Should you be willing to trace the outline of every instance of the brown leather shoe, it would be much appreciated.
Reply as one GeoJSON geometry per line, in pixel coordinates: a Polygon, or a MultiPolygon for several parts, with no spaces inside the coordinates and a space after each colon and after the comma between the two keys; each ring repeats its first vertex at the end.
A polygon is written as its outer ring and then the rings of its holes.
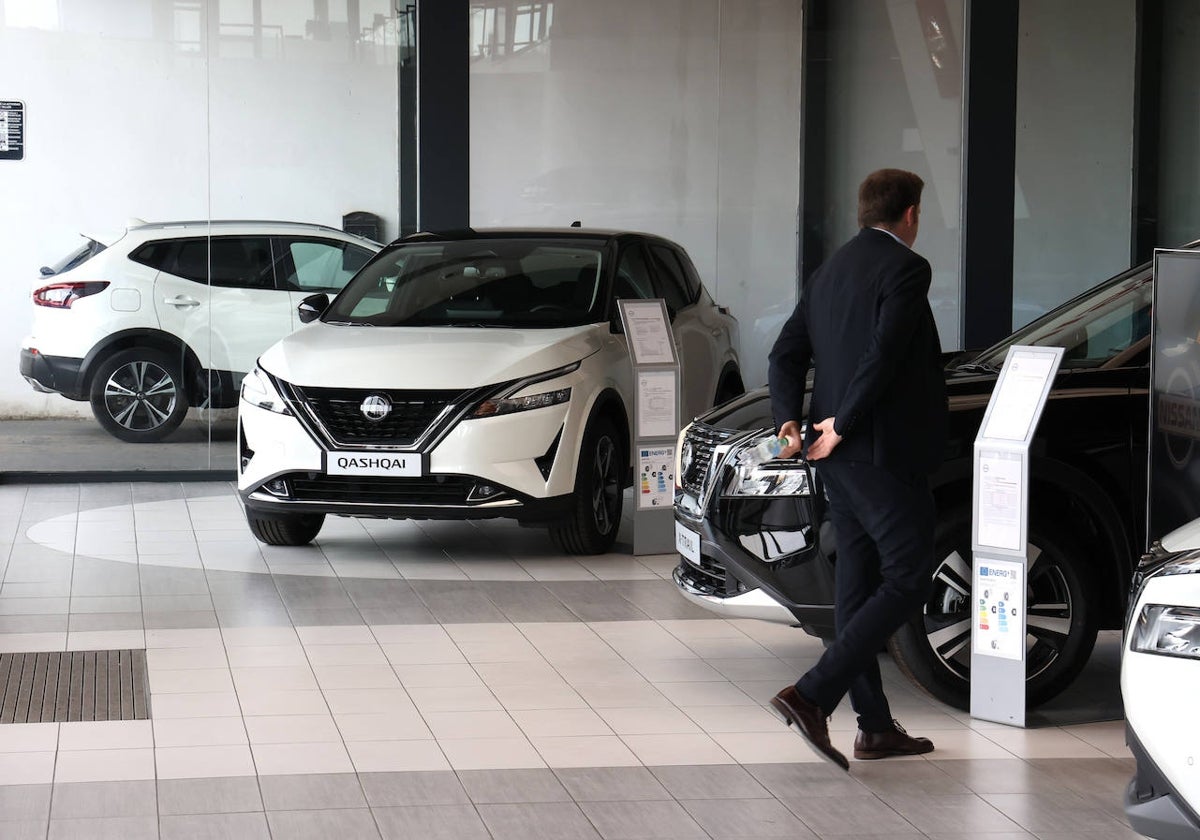
{"type": "Polygon", "coordinates": [[[856,760],[873,760],[892,756],[924,754],[933,751],[934,745],[929,738],[909,736],[897,721],[893,721],[894,729],[881,733],[869,733],[859,730],[855,740],[853,754],[856,760]]]}
{"type": "Polygon", "coordinates": [[[794,686],[788,686],[782,690],[770,701],[770,705],[780,714],[789,726],[795,724],[797,730],[821,757],[849,772],[849,760],[831,744],[826,717],[819,707],[803,698],[796,690],[794,686]]]}

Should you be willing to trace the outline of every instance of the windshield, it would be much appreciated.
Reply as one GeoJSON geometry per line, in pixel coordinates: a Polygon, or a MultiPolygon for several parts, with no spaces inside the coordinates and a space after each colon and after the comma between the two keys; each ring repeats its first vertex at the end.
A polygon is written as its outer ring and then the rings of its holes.
{"type": "Polygon", "coordinates": [[[1149,338],[1152,295],[1152,276],[1149,267],[1140,267],[1087,292],[1028,325],[981,354],[969,364],[1000,369],[1010,345],[1056,346],[1065,348],[1062,368],[1085,368],[1124,365],[1144,347],[1149,338]]]}
{"type": "Polygon", "coordinates": [[[403,245],[369,265],[353,279],[322,316],[324,322],[379,326],[448,326],[554,328],[595,323],[603,318],[603,299],[600,294],[603,242],[578,239],[490,239],[446,242],[423,242],[403,245]]]}

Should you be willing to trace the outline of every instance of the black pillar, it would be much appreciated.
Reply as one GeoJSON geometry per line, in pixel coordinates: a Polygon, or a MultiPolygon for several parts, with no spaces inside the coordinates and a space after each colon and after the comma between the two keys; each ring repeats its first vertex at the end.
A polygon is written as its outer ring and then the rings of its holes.
{"type": "MultiPolygon", "coordinates": [[[[1132,186],[1133,238],[1131,249],[1131,266],[1150,260],[1158,242],[1159,169],[1159,153],[1161,113],[1163,23],[1163,0],[1139,0],[1137,7],[1137,32],[1135,68],[1133,182],[1132,186]]],[[[1173,247],[1181,243],[1165,243],[1173,247]]]]}
{"type": "Polygon", "coordinates": [[[968,349],[985,347],[1012,333],[1014,203],[1019,3],[1015,0],[966,0],[966,89],[964,95],[964,158],[962,192],[962,302],[963,346],[968,349]]]}
{"type": "Polygon", "coordinates": [[[417,224],[421,230],[448,230],[468,227],[469,217],[469,75],[468,71],[469,3],[446,0],[419,0],[416,4],[417,18],[417,224]]]}

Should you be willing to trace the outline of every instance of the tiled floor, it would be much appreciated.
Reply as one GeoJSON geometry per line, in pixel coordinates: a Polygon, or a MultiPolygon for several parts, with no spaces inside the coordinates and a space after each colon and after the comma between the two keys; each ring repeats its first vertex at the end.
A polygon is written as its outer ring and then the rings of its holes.
{"type": "MultiPolygon", "coordinates": [[[[930,756],[853,764],[848,776],[822,763],[763,707],[769,697],[813,662],[821,646],[798,630],[758,622],[717,620],[680,599],[669,580],[674,556],[630,557],[627,539],[609,557],[573,558],[556,554],[543,533],[506,523],[384,522],[330,519],[315,547],[290,550],[260,546],[247,532],[234,492],[225,484],[0,485],[0,651],[146,648],[151,692],[151,721],[0,725],[0,838],[497,838],[832,838],[867,836],[1065,840],[1134,837],[1121,812],[1121,795],[1132,769],[1120,722],[1021,730],[984,723],[925,698],[884,662],[895,713],[910,731],[931,737],[938,747],[930,756]]],[[[848,753],[856,724],[847,707],[832,719],[835,742],[848,753]]]]}

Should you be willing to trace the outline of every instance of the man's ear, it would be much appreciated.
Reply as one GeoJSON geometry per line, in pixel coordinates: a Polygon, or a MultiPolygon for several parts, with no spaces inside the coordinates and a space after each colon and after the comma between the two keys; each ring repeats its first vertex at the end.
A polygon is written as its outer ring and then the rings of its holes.
{"type": "Polygon", "coordinates": [[[910,205],[905,211],[904,218],[907,223],[911,225],[917,223],[919,216],[919,205],[910,205]]]}

